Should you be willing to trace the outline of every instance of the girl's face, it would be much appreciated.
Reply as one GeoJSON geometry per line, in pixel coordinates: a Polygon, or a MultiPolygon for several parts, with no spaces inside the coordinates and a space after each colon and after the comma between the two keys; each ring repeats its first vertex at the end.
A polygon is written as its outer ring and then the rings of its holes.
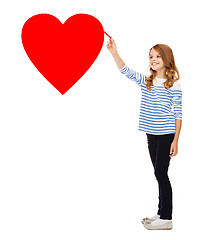
{"type": "Polygon", "coordinates": [[[150,52],[149,59],[150,63],[150,67],[154,70],[156,70],[156,71],[164,68],[165,67],[161,56],[160,55],[156,50],[152,48],[150,52]]]}

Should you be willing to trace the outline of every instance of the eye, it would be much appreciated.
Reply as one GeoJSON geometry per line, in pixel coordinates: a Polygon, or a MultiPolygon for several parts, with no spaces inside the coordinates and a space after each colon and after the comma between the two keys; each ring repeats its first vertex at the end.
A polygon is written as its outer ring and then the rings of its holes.
{"type": "Polygon", "coordinates": [[[156,56],[159,57],[160,57],[160,55],[156,56]]]}

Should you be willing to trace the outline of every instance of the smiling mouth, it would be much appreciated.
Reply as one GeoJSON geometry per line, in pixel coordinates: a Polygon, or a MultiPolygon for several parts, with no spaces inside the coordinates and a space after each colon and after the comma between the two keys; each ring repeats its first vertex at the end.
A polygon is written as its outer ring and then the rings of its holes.
{"type": "Polygon", "coordinates": [[[158,63],[154,62],[150,65],[154,66],[160,64],[158,63]]]}

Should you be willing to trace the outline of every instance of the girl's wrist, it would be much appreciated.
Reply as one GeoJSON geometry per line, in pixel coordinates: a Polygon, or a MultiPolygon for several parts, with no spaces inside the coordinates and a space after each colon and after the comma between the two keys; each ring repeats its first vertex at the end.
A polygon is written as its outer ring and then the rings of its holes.
{"type": "Polygon", "coordinates": [[[110,54],[114,55],[118,55],[118,51],[116,50],[110,52],[112,53],[110,54]]]}

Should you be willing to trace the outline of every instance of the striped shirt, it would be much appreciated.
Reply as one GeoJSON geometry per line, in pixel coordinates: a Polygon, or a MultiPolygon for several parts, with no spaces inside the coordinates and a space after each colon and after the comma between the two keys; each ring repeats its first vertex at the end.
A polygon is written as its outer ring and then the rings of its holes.
{"type": "Polygon", "coordinates": [[[141,101],[139,119],[139,123],[138,130],[151,134],[156,135],[162,135],[166,134],[175,133],[175,119],[182,119],[182,93],[181,86],[179,81],[175,81],[173,85],[169,90],[164,87],[163,84],[167,79],[157,78],[153,79],[153,84],[151,87],[151,91],[147,90],[145,80],[146,75],[140,73],[136,71],[131,69],[126,65],[118,70],[128,78],[134,81],[141,89],[141,101]]]}

